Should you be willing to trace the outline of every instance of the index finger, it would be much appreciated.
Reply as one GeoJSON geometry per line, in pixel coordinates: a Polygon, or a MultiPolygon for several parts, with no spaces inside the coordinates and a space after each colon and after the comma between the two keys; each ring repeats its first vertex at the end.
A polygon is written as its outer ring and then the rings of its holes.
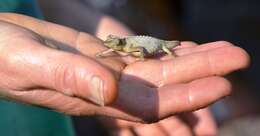
{"type": "MultiPolygon", "coordinates": [[[[220,47],[208,50],[194,51],[190,54],[186,53],[185,55],[163,61],[155,60],[140,61],[133,64],[127,67],[123,72],[128,75],[131,75],[135,77],[139,77],[143,79],[147,82],[153,84],[151,85],[160,86],[171,83],[189,82],[195,79],[211,76],[217,75],[218,76],[222,76],[237,70],[242,69],[248,67],[249,63],[249,55],[242,49],[238,47],[232,46],[220,46],[220,47]]],[[[208,47],[206,46],[212,46],[212,44],[229,44],[226,42],[216,42],[212,43],[209,43],[202,46],[208,47]]],[[[192,50],[196,50],[196,48],[202,48],[198,46],[191,49],[192,50]]]]}
{"type": "MultiPolygon", "coordinates": [[[[79,36],[80,32],[75,30],[71,28],[56,24],[34,18],[27,16],[18,14],[10,13],[0,13],[0,20],[15,24],[22,27],[26,28],[44,37],[58,41],[70,46],[76,46],[75,42],[77,42],[78,34],[79,36]]],[[[88,34],[89,38],[94,39],[96,39],[89,35],[88,34]]]]}

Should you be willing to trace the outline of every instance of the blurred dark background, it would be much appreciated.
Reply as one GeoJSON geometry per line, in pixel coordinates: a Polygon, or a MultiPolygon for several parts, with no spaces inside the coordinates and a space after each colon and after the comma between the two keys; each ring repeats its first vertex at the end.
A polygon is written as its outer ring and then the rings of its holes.
{"type": "MultiPolygon", "coordinates": [[[[94,11],[95,15],[99,15],[106,14],[112,16],[125,24],[135,32],[140,35],[149,35],[165,39],[176,39],[192,41],[199,43],[211,42],[221,40],[229,41],[245,49],[251,56],[252,60],[250,68],[246,70],[237,72],[227,76],[233,83],[234,94],[227,99],[218,102],[211,106],[211,109],[221,130],[221,135],[248,135],[254,131],[260,131],[257,126],[251,123],[257,122],[259,113],[259,100],[260,94],[259,89],[260,57],[259,53],[260,51],[260,0],[172,0],[77,0],[81,2],[83,7],[89,9],[84,14],[89,14],[88,11],[94,11]],[[252,129],[240,129],[241,126],[250,128],[252,129]]],[[[88,135],[102,135],[106,133],[105,129],[92,126],[99,126],[84,123],[84,126],[80,125],[83,122],[91,122],[100,123],[94,118],[75,118],[76,129],[79,134],[86,134],[86,127],[92,127],[91,129],[98,131],[88,135]]],[[[60,8],[51,8],[52,6],[47,4],[42,6],[46,19],[55,22],[77,28],[75,24],[80,23],[75,21],[65,21],[51,14],[52,9],[56,11],[64,9],[60,8]]],[[[89,33],[95,33],[92,29],[89,33]]],[[[98,16],[94,20],[98,20],[98,16]]]]}

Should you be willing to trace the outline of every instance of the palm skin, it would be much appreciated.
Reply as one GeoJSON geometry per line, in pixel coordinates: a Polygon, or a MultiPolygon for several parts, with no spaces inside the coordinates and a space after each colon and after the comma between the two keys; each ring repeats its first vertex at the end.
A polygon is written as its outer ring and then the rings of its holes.
{"type": "Polygon", "coordinates": [[[89,35],[66,27],[38,20],[24,16],[12,14],[1,14],[0,17],[1,36],[0,51],[1,67],[0,80],[1,96],[8,99],[46,107],[71,115],[103,115],[138,122],[154,122],[164,118],[184,112],[193,111],[205,107],[214,102],[230,94],[231,90],[231,85],[225,78],[221,77],[233,71],[245,68],[249,65],[249,56],[244,50],[233,45],[227,42],[218,42],[210,43],[198,46],[191,42],[182,42],[181,47],[175,50],[176,58],[160,57],[143,61],[136,61],[132,57],[113,54],[109,57],[103,58],[95,58],[96,53],[106,49],[100,40],[89,35]],[[101,87],[89,86],[89,78],[92,73],[102,79],[103,94],[99,94],[99,99],[93,98],[93,90],[101,87]],[[71,52],[67,52],[46,47],[46,39],[50,39],[58,48],[71,52]]]}

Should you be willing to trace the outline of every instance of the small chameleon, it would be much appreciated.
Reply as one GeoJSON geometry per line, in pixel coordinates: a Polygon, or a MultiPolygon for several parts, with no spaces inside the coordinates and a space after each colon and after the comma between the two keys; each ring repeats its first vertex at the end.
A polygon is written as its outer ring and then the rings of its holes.
{"type": "Polygon", "coordinates": [[[131,55],[136,57],[140,57],[141,60],[144,60],[144,58],[152,56],[158,53],[163,52],[167,53],[169,55],[173,55],[173,52],[172,54],[171,49],[175,48],[175,47],[180,45],[180,41],[169,41],[163,40],[156,38],[148,36],[130,36],[122,38],[119,37],[114,35],[109,35],[105,41],[104,40],[104,45],[110,49],[108,49],[106,50],[96,54],[97,57],[101,57],[108,53],[116,51],[123,52],[124,52],[131,55]]]}

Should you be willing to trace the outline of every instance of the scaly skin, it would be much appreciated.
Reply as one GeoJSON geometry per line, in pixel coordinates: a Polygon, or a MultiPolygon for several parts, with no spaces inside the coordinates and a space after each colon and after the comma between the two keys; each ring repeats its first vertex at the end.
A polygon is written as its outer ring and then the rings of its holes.
{"type": "Polygon", "coordinates": [[[152,56],[158,53],[163,52],[167,53],[168,55],[172,55],[172,53],[170,50],[180,45],[180,42],[178,41],[167,41],[148,36],[131,36],[123,38],[117,37],[119,36],[109,35],[105,41],[104,40],[104,45],[111,49],[109,49],[97,54],[97,56],[102,56],[110,52],[117,51],[119,51],[127,53],[140,58],[143,59],[146,57],[152,56]]]}

